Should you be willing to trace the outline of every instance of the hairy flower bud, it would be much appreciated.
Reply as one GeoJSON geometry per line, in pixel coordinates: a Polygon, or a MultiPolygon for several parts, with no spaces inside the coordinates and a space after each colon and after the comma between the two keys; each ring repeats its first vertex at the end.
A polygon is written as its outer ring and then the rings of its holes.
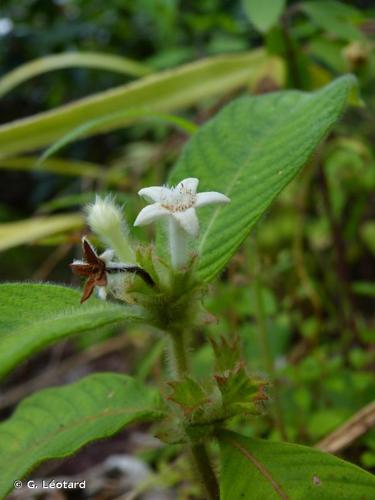
{"type": "Polygon", "coordinates": [[[95,202],[87,206],[86,210],[88,223],[93,232],[108,246],[112,248],[117,256],[121,261],[131,263],[135,262],[134,254],[128,236],[128,228],[120,207],[116,205],[112,197],[108,196],[104,198],[97,196],[95,202]]]}

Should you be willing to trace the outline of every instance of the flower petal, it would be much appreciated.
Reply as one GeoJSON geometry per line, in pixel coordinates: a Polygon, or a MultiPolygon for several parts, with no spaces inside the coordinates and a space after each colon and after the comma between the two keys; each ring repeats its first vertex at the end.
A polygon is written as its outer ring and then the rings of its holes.
{"type": "Polygon", "coordinates": [[[73,273],[79,276],[87,277],[91,275],[93,272],[93,267],[92,265],[82,261],[75,261],[69,265],[73,273]]]}
{"type": "Polygon", "coordinates": [[[230,202],[230,198],[229,198],[223,194],[218,192],[210,191],[212,192],[208,192],[198,193],[196,196],[196,200],[195,207],[197,208],[211,204],[224,204],[230,202]]]}
{"type": "Polygon", "coordinates": [[[99,255],[99,259],[105,262],[106,265],[109,265],[114,258],[115,254],[113,250],[111,249],[106,249],[103,253],[99,255]]]}
{"type": "Polygon", "coordinates": [[[140,196],[144,197],[147,201],[156,202],[161,202],[161,199],[163,191],[168,188],[163,187],[159,186],[151,186],[153,187],[149,187],[141,189],[138,193],[140,196]]]}
{"type": "Polygon", "coordinates": [[[195,178],[187,178],[183,180],[178,184],[177,185],[175,189],[178,190],[183,189],[191,192],[195,194],[197,190],[199,182],[199,179],[195,178]]]}
{"type": "Polygon", "coordinates": [[[85,261],[90,264],[96,264],[98,260],[98,257],[94,248],[86,237],[85,235],[82,239],[82,248],[84,256],[85,261]]]}
{"type": "Polygon", "coordinates": [[[102,300],[106,300],[107,296],[107,290],[105,286],[97,286],[96,288],[98,297],[102,300]]]}
{"type": "Polygon", "coordinates": [[[95,288],[95,280],[92,278],[88,278],[88,279],[85,284],[84,287],[80,301],[81,304],[90,298],[95,288]]]}
{"type": "Polygon", "coordinates": [[[178,222],[183,229],[189,234],[196,237],[199,233],[199,222],[194,208],[190,208],[182,212],[174,212],[172,215],[178,222]]]}
{"type": "Polygon", "coordinates": [[[134,226],[146,225],[150,223],[163,216],[170,215],[170,211],[163,207],[158,203],[154,203],[143,208],[138,215],[134,223],[134,226]]]}

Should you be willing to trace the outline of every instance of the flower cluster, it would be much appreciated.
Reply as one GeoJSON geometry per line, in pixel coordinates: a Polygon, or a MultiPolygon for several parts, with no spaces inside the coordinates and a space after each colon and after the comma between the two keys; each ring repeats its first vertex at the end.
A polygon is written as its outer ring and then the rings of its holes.
{"type": "MultiPolygon", "coordinates": [[[[97,196],[95,202],[86,208],[87,221],[91,229],[108,248],[103,254],[99,255],[85,236],[82,240],[83,260],[75,260],[71,265],[72,270],[75,274],[87,278],[82,295],[81,302],[87,301],[96,287],[99,297],[105,299],[108,293],[119,299],[124,299],[126,288],[132,280],[128,277],[138,275],[150,286],[154,286],[153,280],[146,271],[136,264],[135,253],[130,239],[127,225],[122,214],[123,210],[117,206],[111,197],[101,198],[97,196]]],[[[198,237],[199,232],[199,222],[195,209],[212,204],[226,204],[231,200],[223,194],[213,191],[197,193],[199,181],[197,178],[186,178],[174,187],[156,186],[141,189],[138,194],[152,203],[142,209],[134,222],[134,226],[142,226],[160,219],[168,219],[168,230],[169,246],[172,265],[173,269],[180,269],[187,265],[189,256],[189,239],[198,237]]]]}

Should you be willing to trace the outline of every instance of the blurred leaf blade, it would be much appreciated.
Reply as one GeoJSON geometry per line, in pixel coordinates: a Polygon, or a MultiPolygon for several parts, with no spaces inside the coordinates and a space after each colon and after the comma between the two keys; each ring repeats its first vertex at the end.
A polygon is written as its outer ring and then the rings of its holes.
{"type": "Polygon", "coordinates": [[[84,67],[112,71],[131,76],[140,77],[150,74],[152,70],[146,66],[130,59],[114,55],[97,52],[72,52],[68,53],[56,54],[39,58],[24,64],[18,67],[4,76],[0,79],[0,97],[5,95],[17,86],[30,79],[47,72],[73,67],[84,67]]]}
{"type": "Polygon", "coordinates": [[[48,159],[44,160],[42,165],[39,161],[39,158],[31,156],[27,156],[23,157],[0,158],[0,169],[18,170],[50,172],[62,175],[73,176],[80,176],[94,178],[103,178],[106,174],[105,170],[99,165],[85,161],[69,160],[58,158],[48,159]]]}
{"type": "Polygon", "coordinates": [[[145,321],[145,317],[142,309],[136,306],[121,306],[104,302],[94,298],[90,299],[89,303],[80,305],[80,291],[58,285],[29,283],[5,283],[0,286],[0,377],[4,377],[17,365],[31,355],[58,341],[81,332],[93,330],[106,325],[118,323],[122,321],[145,321]]]}
{"type": "Polygon", "coordinates": [[[364,36],[356,26],[363,18],[361,11],[354,7],[335,0],[315,0],[309,1],[301,2],[300,8],[318,27],[337,36],[338,38],[350,41],[357,40],[363,40],[364,36]]]}
{"type": "Polygon", "coordinates": [[[251,23],[253,23],[259,32],[267,32],[277,21],[285,8],[286,0],[243,0],[243,5],[246,13],[251,23]]]}
{"type": "Polygon", "coordinates": [[[47,217],[34,217],[29,219],[10,222],[0,224],[0,252],[18,245],[29,243],[44,237],[61,232],[77,229],[82,227],[84,222],[83,215],[73,214],[52,215],[47,217]]]}
{"type": "Polygon", "coordinates": [[[218,191],[227,195],[232,201],[225,206],[209,207],[200,210],[201,233],[195,247],[199,254],[198,272],[202,280],[211,280],[219,273],[249,233],[256,222],[267,209],[277,195],[301,169],[309,159],[315,149],[344,111],[356,82],[355,78],[350,75],[341,78],[311,94],[297,91],[278,92],[261,96],[239,98],[224,108],[218,115],[201,127],[188,143],[169,178],[169,185],[175,185],[186,177],[196,177],[200,180],[199,191],[218,191]]]}
{"type": "MultiPolygon", "coordinates": [[[[259,75],[271,59],[261,48],[247,53],[213,57],[149,76],[135,82],[106,91],[57,108],[53,110],[15,121],[0,127],[0,149],[2,157],[12,155],[46,146],[57,140],[74,128],[78,127],[91,120],[98,119],[111,113],[116,113],[120,108],[124,111],[142,107],[152,112],[167,113],[188,107],[208,97],[222,95],[239,87],[256,82],[259,75]]],[[[90,135],[109,131],[136,122],[135,118],[131,119],[116,118],[112,122],[90,130],[90,135]]]]}
{"type": "Polygon", "coordinates": [[[131,423],[158,420],[165,414],[158,390],[146,386],[126,375],[110,373],[99,373],[87,377],[75,383],[63,387],[46,389],[26,398],[17,408],[13,415],[0,425],[0,495],[2,499],[13,488],[15,478],[22,478],[39,464],[49,459],[69,456],[91,441],[108,437],[118,432],[131,423]]]}
{"type": "Polygon", "coordinates": [[[307,498],[314,500],[337,498],[371,498],[375,485],[375,479],[372,475],[356,466],[331,455],[314,449],[299,445],[248,438],[235,433],[225,431],[220,438],[221,456],[221,500],[250,500],[254,498],[268,500],[278,499],[307,498]],[[232,481],[235,476],[237,481],[232,481]]]}
{"type": "Polygon", "coordinates": [[[198,128],[198,126],[188,120],[175,115],[151,112],[144,109],[131,109],[131,111],[112,113],[103,117],[89,121],[78,127],[72,130],[67,134],[60,138],[49,147],[41,156],[37,165],[41,165],[59,150],[71,143],[78,140],[83,137],[90,135],[90,131],[91,131],[111,123],[116,120],[121,119],[119,120],[157,119],[176,126],[188,134],[193,134],[198,128]]]}

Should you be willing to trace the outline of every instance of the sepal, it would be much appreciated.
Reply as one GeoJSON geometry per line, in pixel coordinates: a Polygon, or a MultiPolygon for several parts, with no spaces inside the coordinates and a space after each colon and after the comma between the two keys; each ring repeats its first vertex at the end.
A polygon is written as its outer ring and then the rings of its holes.
{"type": "Polygon", "coordinates": [[[177,381],[169,382],[169,386],[174,390],[168,399],[179,405],[185,415],[190,415],[201,406],[209,400],[208,396],[202,386],[189,375],[185,378],[177,381]]]}
{"type": "Polygon", "coordinates": [[[257,415],[263,413],[263,403],[269,399],[265,390],[267,385],[265,381],[248,375],[243,363],[239,363],[233,370],[228,370],[221,374],[216,374],[215,376],[222,398],[222,403],[224,412],[228,418],[236,415],[249,414],[257,415]]]}
{"type": "Polygon", "coordinates": [[[215,371],[219,373],[234,369],[241,358],[239,347],[239,339],[236,335],[232,340],[228,340],[226,337],[222,336],[218,339],[213,339],[211,336],[210,341],[214,352],[215,358],[215,371]]]}
{"type": "Polygon", "coordinates": [[[135,283],[137,287],[129,291],[133,301],[147,308],[152,319],[151,324],[159,329],[174,335],[178,335],[183,330],[189,329],[197,323],[201,309],[200,305],[204,287],[201,283],[196,280],[195,271],[195,265],[196,257],[192,257],[186,269],[175,269],[156,255],[152,246],[140,247],[136,250],[137,264],[148,273],[155,283],[154,287],[150,288],[145,285],[142,290],[142,283],[135,283]]]}

